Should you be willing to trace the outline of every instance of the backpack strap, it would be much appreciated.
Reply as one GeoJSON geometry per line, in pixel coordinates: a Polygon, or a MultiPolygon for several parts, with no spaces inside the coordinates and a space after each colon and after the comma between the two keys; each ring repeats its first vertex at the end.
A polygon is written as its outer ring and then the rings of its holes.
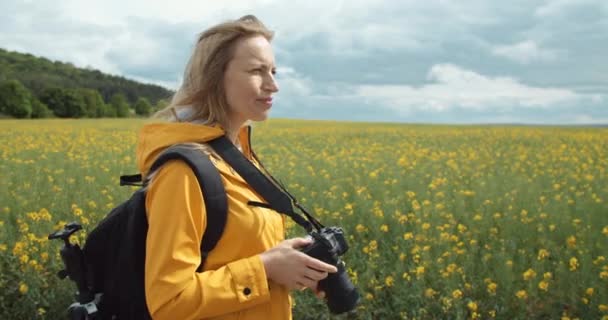
{"type": "MultiPolygon", "coordinates": [[[[201,244],[201,263],[197,269],[197,272],[202,272],[205,261],[209,253],[216,245],[222,234],[226,224],[228,209],[228,204],[224,186],[219,173],[217,169],[206,155],[199,151],[188,147],[178,145],[167,148],[154,162],[149,172],[154,172],[169,160],[182,160],[192,169],[197,179],[202,192],[207,214],[207,226],[204,232],[201,244]]],[[[144,186],[147,185],[148,181],[144,181],[144,186]]]]}

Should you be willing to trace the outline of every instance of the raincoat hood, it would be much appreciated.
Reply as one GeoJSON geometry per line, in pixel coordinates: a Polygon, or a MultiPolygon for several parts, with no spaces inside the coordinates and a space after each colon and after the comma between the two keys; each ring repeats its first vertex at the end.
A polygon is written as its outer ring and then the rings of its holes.
{"type": "MultiPolygon", "coordinates": [[[[169,122],[165,123],[155,123],[144,125],[139,134],[139,138],[136,149],[136,160],[138,169],[143,175],[147,174],[154,161],[163,150],[172,145],[183,143],[204,143],[219,137],[225,135],[225,131],[223,127],[219,125],[208,125],[180,122],[169,122]]],[[[249,138],[250,126],[244,126],[239,130],[238,139],[244,154],[251,159],[250,143],[249,138]]]]}

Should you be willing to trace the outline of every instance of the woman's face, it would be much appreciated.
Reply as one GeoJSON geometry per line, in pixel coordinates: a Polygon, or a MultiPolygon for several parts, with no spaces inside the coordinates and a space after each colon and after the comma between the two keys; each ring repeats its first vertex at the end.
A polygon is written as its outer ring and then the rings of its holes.
{"type": "Polygon", "coordinates": [[[233,58],[228,64],[224,77],[224,85],[226,97],[230,108],[229,117],[232,128],[239,128],[246,120],[259,121],[265,120],[272,105],[272,95],[279,90],[274,77],[276,68],[274,62],[274,56],[271,44],[262,36],[253,36],[239,40],[236,44],[233,58]]]}

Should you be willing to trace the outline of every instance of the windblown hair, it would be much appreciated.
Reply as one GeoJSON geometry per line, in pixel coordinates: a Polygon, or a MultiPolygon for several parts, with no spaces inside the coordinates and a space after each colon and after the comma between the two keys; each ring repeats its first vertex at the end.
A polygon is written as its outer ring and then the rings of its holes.
{"type": "Polygon", "coordinates": [[[172,121],[200,122],[206,124],[221,124],[225,129],[228,125],[228,115],[230,111],[226,97],[223,82],[226,69],[234,55],[235,45],[239,39],[260,35],[264,37],[270,42],[274,36],[274,32],[267,29],[263,23],[253,15],[246,15],[236,20],[223,22],[206,30],[199,35],[197,43],[185,69],[182,84],[173,96],[169,105],[155,114],[154,118],[162,118],[172,121]]]}

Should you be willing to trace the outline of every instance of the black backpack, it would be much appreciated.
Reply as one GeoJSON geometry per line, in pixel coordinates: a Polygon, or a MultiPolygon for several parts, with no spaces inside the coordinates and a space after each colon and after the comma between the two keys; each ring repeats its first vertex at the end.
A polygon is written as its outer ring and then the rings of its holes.
{"type": "MultiPolygon", "coordinates": [[[[63,238],[66,244],[61,253],[67,269],[60,271],[60,277],[69,276],[77,285],[78,289],[77,301],[68,310],[70,319],[151,319],[146,303],[144,284],[144,270],[146,246],[146,237],[148,226],[145,205],[147,180],[142,182],[142,177],[139,175],[121,176],[120,185],[139,185],[143,187],[134,192],[130,198],[112,210],[88,235],[82,250],[76,245],[69,244],[69,235],[80,228],[60,231],[49,236],[49,238],[63,238]]],[[[169,160],[181,160],[188,164],[193,171],[204,194],[204,200],[207,210],[207,226],[201,244],[202,261],[197,271],[202,272],[204,260],[217,243],[225,226],[227,215],[227,199],[224,187],[218,171],[208,157],[201,152],[184,146],[172,146],[165,150],[154,162],[149,172],[154,172],[169,160]]]]}

